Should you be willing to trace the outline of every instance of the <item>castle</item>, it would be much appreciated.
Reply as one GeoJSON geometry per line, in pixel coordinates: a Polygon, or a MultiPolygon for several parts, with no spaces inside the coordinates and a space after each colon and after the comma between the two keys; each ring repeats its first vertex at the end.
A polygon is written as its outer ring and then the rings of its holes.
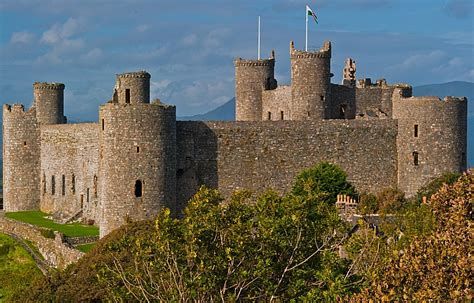
{"type": "Polygon", "coordinates": [[[426,182],[446,171],[462,171],[466,169],[467,98],[412,97],[412,88],[407,84],[388,85],[384,79],[372,83],[370,79],[355,80],[356,65],[352,58],[346,61],[342,85],[331,83],[331,43],[326,41],[319,51],[299,51],[290,43],[291,69],[291,86],[278,86],[274,74],[275,59],[273,51],[270,59],[256,60],[236,59],[235,64],[236,121],[222,122],[176,121],[176,108],[156,100],[150,103],[150,74],[143,72],[118,74],[112,100],[100,106],[98,123],[67,124],[64,115],[64,85],[56,83],[34,83],[34,104],[28,111],[21,105],[3,105],[3,190],[5,211],[41,210],[58,216],[94,220],[103,236],[126,222],[127,218],[134,220],[152,218],[163,205],[177,213],[184,208],[189,198],[204,184],[219,189],[225,196],[240,188],[261,191],[269,187],[283,192],[291,188],[292,181],[298,172],[323,160],[339,164],[348,174],[349,180],[361,191],[375,191],[396,186],[411,196],[426,182]]]}

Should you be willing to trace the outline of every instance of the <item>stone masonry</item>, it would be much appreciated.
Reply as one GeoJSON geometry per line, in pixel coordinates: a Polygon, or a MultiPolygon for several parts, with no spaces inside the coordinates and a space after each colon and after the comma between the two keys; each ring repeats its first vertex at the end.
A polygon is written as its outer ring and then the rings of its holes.
{"type": "Polygon", "coordinates": [[[291,85],[278,86],[274,77],[275,53],[268,59],[257,60],[235,59],[236,122],[218,122],[176,121],[176,108],[156,100],[150,103],[150,74],[144,71],[118,74],[112,99],[100,107],[98,123],[67,124],[64,115],[64,83],[37,83],[33,84],[35,101],[31,109],[27,110],[21,105],[5,105],[3,109],[3,194],[5,211],[42,210],[61,218],[81,217],[85,220],[93,220],[103,236],[128,221],[153,218],[163,206],[178,214],[182,211],[190,197],[203,185],[219,189],[226,197],[237,189],[249,189],[257,192],[270,188],[283,192],[291,188],[292,182],[297,173],[322,161],[329,161],[342,167],[348,174],[349,180],[361,191],[375,192],[390,187],[398,187],[410,196],[428,181],[447,171],[461,171],[466,170],[467,102],[465,98],[412,97],[410,85],[404,84],[389,85],[385,80],[356,79],[355,60],[346,59],[343,84],[331,84],[331,43],[326,41],[320,50],[313,52],[297,50],[291,41],[290,46],[291,68],[291,85]]]}

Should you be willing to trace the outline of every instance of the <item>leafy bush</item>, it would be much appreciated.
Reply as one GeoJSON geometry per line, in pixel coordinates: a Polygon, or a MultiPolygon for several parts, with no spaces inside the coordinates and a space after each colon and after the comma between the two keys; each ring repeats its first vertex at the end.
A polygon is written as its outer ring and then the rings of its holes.
{"type": "Polygon", "coordinates": [[[396,213],[403,209],[407,201],[403,192],[398,189],[394,188],[390,188],[382,191],[377,194],[377,197],[379,212],[385,214],[391,214],[396,213]]]}
{"type": "Polygon", "coordinates": [[[377,197],[376,195],[369,193],[364,193],[359,196],[359,201],[357,206],[357,210],[358,214],[364,215],[367,214],[372,214],[377,213],[377,212],[379,208],[377,197]]]}
{"type": "Polygon", "coordinates": [[[461,173],[456,173],[448,172],[437,178],[436,178],[418,190],[416,197],[416,199],[420,204],[422,201],[423,196],[428,198],[426,199],[430,199],[432,195],[436,193],[444,184],[451,185],[455,183],[461,175],[461,173]]]}
{"type": "Polygon", "coordinates": [[[54,231],[49,229],[42,228],[41,230],[40,228],[40,232],[43,237],[51,239],[54,239],[55,237],[54,231]]]}
{"type": "Polygon", "coordinates": [[[317,196],[323,199],[326,203],[333,204],[336,202],[338,194],[346,194],[352,196],[356,195],[356,191],[352,184],[347,181],[347,174],[340,168],[337,165],[326,162],[322,162],[311,168],[302,171],[296,178],[292,190],[292,194],[303,197],[312,198],[310,197],[317,196]]]}

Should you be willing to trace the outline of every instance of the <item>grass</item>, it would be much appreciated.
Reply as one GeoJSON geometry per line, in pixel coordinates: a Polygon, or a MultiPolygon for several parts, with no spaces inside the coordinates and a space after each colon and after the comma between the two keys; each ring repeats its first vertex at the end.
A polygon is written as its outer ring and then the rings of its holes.
{"type": "Polygon", "coordinates": [[[97,243],[89,243],[87,244],[77,245],[76,248],[77,249],[85,253],[89,252],[95,245],[97,243]]]}
{"type": "Polygon", "coordinates": [[[44,257],[36,246],[32,241],[25,239],[23,239],[23,240],[27,245],[38,257],[44,261],[45,260],[44,257]]]}
{"type": "Polygon", "coordinates": [[[0,302],[16,301],[15,296],[29,290],[28,289],[33,281],[42,277],[41,271],[37,268],[35,263],[31,257],[23,247],[10,237],[0,233],[0,302]]]}
{"type": "Polygon", "coordinates": [[[13,212],[5,213],[5,217],[34,225],[63,233],[66,236],[74,237],[87,236],[99,236],[99,228],[94,226],[79,224],[80,223],[63,224],[59,224],[50,219],[46,218],[48,215],[42,212],[38,211],[26,211],[22,212],[13,212]]]}

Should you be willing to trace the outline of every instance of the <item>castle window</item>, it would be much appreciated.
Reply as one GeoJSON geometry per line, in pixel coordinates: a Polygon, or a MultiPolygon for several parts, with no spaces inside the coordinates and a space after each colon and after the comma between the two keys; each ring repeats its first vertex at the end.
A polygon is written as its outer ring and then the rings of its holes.
{"type": "Polygon", "coordinates": [[[413,162],[415,166],[418,166],[419,164],[419,153],[415,151],[413,153],[413,162]]]}
{"type": "Polygon", "coordinates": [[[140,151],[140,149],[137,145],[136,150],[136,152],[139,153],[140,151]]]}
{"type": "Polygon", "coordinates": [[[130,89],[126,89],[125,92],[125,101],[126,103],[130,103],[130,89]]]}
{"type": "Polygon", "coordinates": [[[143,190],[142,185],[142,181],[140,180],[136,180],[135,185],[135,189],[134,194],[135,192],[135,197],[142,197],[143,190]]]}
{"type": "Polygon", "coordinates": [[[72,174],[71,183],[71,188],[72,194],[75,194],[75,189],[76,191],[75,184],[75,176],[76,175],[72,174]]]}
{"type": "Polygon", "coordinates": [[[268,120],[271,120],[271,112],[268,112],[268,120]]]}
{"type": "Polygon", "coordinates": [[[43,193],[44,195],[47,191],[46,177],[44,173],[43,174],[43,178],[42,176],[43,181],[42,179],[43,185],[43,193]]]}
{"type": "Polygon", "coordinates": [[[325,96],[324,95],[320,95],[320,100],[323,101],[325,100],[325,96]]]}
{"type": "Polygon", "coordinates": [[[65,194],[65,190],[66,184],[64,183],[66,183],[65,179],[65,175],[62,175],[62,193],[63,197],[65,194]]]}
{"type": "Polygon", "coordinates": [[[54,174],[51,178],[51,195],[55,195],[55,177],[54,174]]]}
{"type": "Polygon", "coordinates": [[[284,112],[282,111],[281,110],[280,115],[281,120],[284,120],[284,112]]]}
{"type": "Polygon", "coordinates": [[[27,142],[25,141],[23,143],[25,147],[27,144],[27,142]]]}
{"type": "Polygon", "coordinates": [[[339,118],[341,119],[345,119],[346,117],[345,112],[346,114],[346,105],[341,105],[340,107],[339,114],[339,118]]]}
{"type": "Polygon", "coordinates": [[[80,196],[81,209],[83,209],[84,197],[84,196],[82,193],[80,196]]]}
{"type": "Polygon", "coordinates": [[[103,118],[101,121],[102,131],[106,130],[105,129],[105,122],[103,118]]]}
{"type": "Polygon", "coordinates": [[[310,112],[308,110],[307,115],[309,118],[310,116],[310,112]]]}
{"type": "Polygon", "coordinates": [[[86,193],[86,202],[88,202],[89,204],[90,200],[90,190],[91,189],[87,188],[86,193]]]}
{"type": "Polygon", "coordinates": [[[418,137],[418,126],[416,123],[414,126],[414,137],[418,137]]]}
{"type": "Polygon", "coordinates": [[[96,175],[95,174],[93,179],[94,193],[94,198],[97,198],[98,196],[98,179],[96,175]]]}

